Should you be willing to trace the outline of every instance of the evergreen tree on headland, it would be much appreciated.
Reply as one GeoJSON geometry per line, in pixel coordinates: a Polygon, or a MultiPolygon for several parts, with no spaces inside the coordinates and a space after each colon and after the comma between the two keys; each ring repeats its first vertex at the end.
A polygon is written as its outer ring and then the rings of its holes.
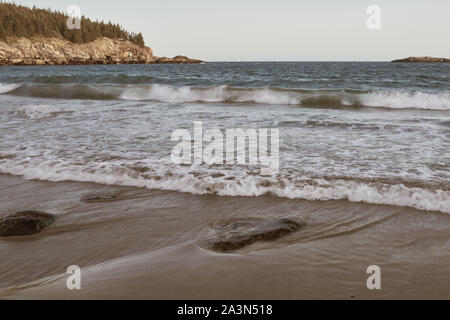
{"type": "Polygon", "coordinates": [[[68,29],[67,24],[68,16],[64,13],[47,9],[30,8],[25,6],[0,1],[0,41],[5,40],[9,37],[24,37],[28,38],[39,37],[61,37],[69,41],[77,43],[85,43],[90,42],[102,37],[114,39],[125,39],[142,47],[145,45],[143,37],[141,33],[138,34],[127,31],[117,24],[108,23],[96,21],[94,22],[83,16],[81,20],[81,29],[68,29]]]}
{"type": "Polygon", "coordinates": [[[5,40],[6,40],[6,33],[4,29],[2,24],[0,22],[0,41],[5,40]]]}

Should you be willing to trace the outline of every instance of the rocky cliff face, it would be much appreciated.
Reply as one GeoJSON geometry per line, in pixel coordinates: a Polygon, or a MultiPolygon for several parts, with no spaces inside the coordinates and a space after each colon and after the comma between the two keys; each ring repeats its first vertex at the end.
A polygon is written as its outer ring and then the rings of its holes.
{"type": "Polygon", "coordinates": [[[0,64],[9,65],[44,65],[91,64],[105,64],[128,63],[149,63],[154,62],[155,58],[151,49],[147,47],[142,48],[126,40],[102,38],[89,43],[81,44],[76,44],[63,39],[55,38],[38,38],[32,39],[20,38],[18,39],[8,39],[8,42],[0,42],[0,64]]]}
{"type": "Polygon", "coordinates": [[[128,41],[121,39],[117,39],[101,38],[89,43],[77,44],[58,38],[36,38],[32,39],[20,38],[15,39],[10,39],[6,42],[0,42],[0,65],[50,65],[105,64],[137,64],[160,63],[197,63],[202,61],[180,56],[173,58],[159,58],[153,55],[152,50],[148,47],[141,47],[128,41]]]}

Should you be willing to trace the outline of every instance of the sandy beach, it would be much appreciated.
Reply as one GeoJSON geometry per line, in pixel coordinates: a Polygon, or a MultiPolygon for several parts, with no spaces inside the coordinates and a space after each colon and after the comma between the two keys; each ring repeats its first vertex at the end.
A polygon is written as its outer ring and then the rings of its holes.
{"type": "Polygon", "coordinates": [[[450,221],[450,217],[445,213],[421,211],[405,207],[383,206],[337,201],[314,202],[301,200],[289,200],[272,197],[237,197],[199,196],[182,193],[99,185],[91,183],[27,181],[15,176],[0,175],[1,217],[22,210],[34,209],[56,214],[58,218],[56,222],[35,236],[0,238],[0,250],[5,258],[0,261],[0,299],[223,299],[372,299],[441,298],[450,296],[449,256],[447,250],[450,240],[446,227],[450,221]],[[262,241],[231,253],[216,253],[201,247],[200,239],[220,219],[243,219],[248,218],[287,218],[304,221],[305,227],[299,231],[275,241],[262,241]],[[375,264],[380,265],[382,272],[382,290],[368,290],[366,286],[366,267],[375,264]],[[82,269],[81,290],[67,290],[66,285],[66,267],[76,264],[82,269]],[[81,197],[98,193],[117,194],[117,201],[86,203],[80,201],[81,197]]]}
{"type": "MultiPolygon", "coordinates": [[[[145,314],[180,318],[253,317],[264,318],[302,316],[312,299],[313,312],[322,311],[323,300],[450,300],[450,54],[448,41],[450,1],[393,1],[376,4],[295,1],[277,2],[128,1],[123,4],[98,1],[80,1],[71,5],[60,1],[0,0],[0,300],[114,300],[113,306],[128,311],[117,300],[144,300],[145,314]]],[[[354,313],[347,302],[328,311],[354,313]]],[[[98,310],[116,313],[116,309],[103,306],[98,310]]],[[[402,314],[416,310],[402,306],[402,314]]]]}

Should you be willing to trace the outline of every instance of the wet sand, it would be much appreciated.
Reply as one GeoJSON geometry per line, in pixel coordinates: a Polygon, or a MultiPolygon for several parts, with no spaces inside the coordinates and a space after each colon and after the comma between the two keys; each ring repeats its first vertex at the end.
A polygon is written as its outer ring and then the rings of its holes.
{"type": "Polygon", "coordinates": [[[343,201],[315,201],[291,200],[268,196],[251,198],[239,197],[200,196],[182,193],[71,182],[50,182],[26,180],[16,176],[0,175],[0,217],[24,210],[38,210],[58,215],[56,222],[37,235],[17,237],[0,238],[0,299],[272,299],[413,299],[450,298],[450,254],[450,215],[438,212],[421,211],[405,207],[373,205],[343,201]],[[200,240],[218,220],[248,218],[273,219],[286,218],[304,222],[305,228],[274,241],[259,242],[231,253],[216,253],[201,247],[200,240]],[[382,290],[368,290],[366,286],[366,270],[369,265],[380,265],[382,290]],[[69,265],[81,266],[81,290],[68,290],[65,283],[68,276],[65,272],[69,265]],[[116,196],[115,200],[87,203],[80,201],[82,196],[103,193],[116,196]]]}

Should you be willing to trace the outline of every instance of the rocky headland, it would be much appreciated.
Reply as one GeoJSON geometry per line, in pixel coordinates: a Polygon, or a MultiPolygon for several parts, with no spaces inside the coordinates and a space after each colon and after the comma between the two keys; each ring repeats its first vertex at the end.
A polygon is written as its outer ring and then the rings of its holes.
{"type": "Polygon", "coordinates": [[[48,38],[38,37],[30,39],[22,37],[23,38],[8,38],[7,41],[0,41],[0,65],[80,65],[103,64],[148,64],[155,63],[159,64],[166,63],[201,63],[203,61],[182,56],[177,56],[173,58],[158,57],[154,55],[152,49],[145,46],[141,46],[124,39],[112,39],[105,37],[86,43],[74,43],[62,38],[48,38]]]}

